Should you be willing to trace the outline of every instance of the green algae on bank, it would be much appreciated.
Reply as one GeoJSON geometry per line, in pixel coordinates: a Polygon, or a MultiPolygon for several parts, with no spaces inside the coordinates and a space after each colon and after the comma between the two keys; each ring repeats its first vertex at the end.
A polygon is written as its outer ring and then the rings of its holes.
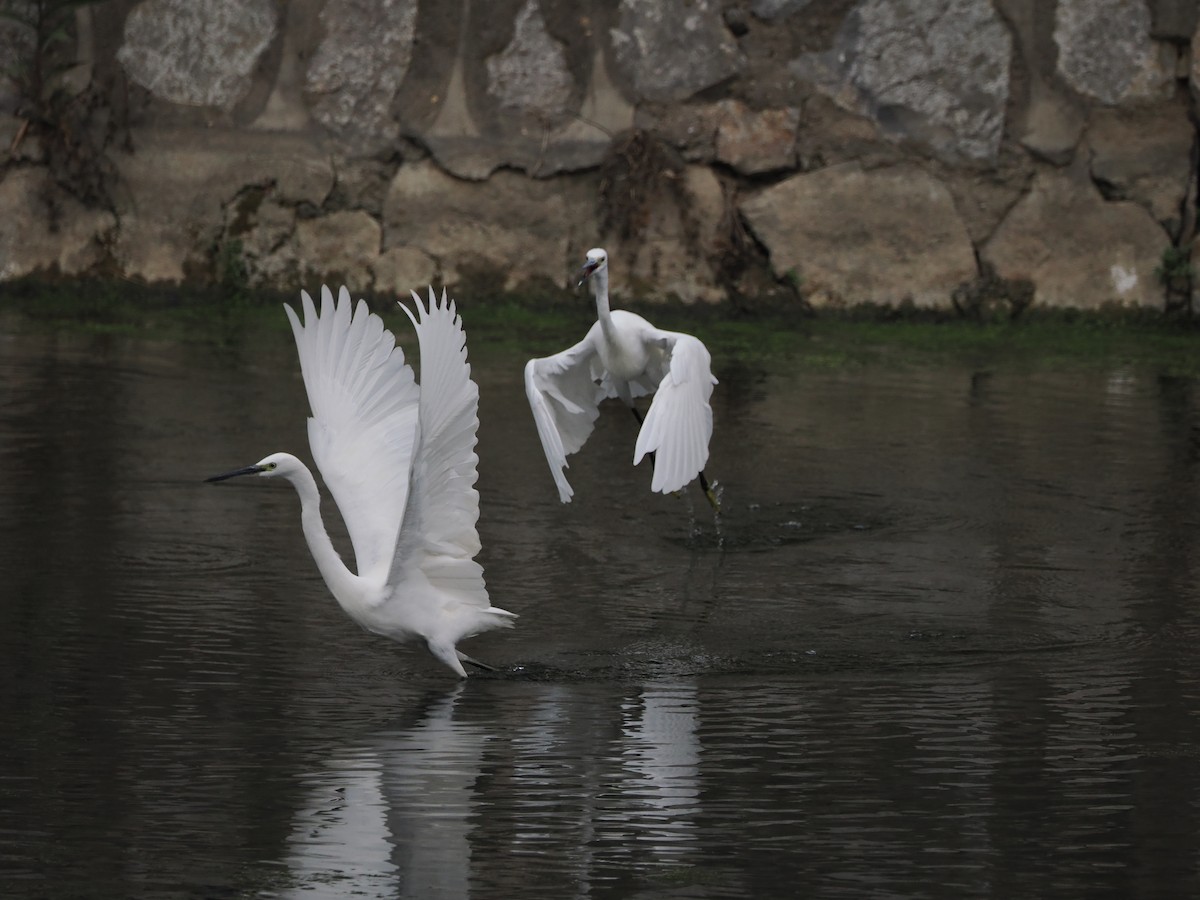
{"type": "MultiPolygon", "coordinates": [[[[662,328],[693,333],[708,345],[718,371],[723,364],[752,364],[768,369],[835,370],[869,366],[900,368],[949,364],[1051,368],[1131,367],[1176,377],[1200,377],[1200,327],[1191,319],[1172,319],[1153,311],[1107,310],[1094,312],[1033,310],[1017,321],[969,321],[949,312],[870,308],[790,314],[776,310],[752,315],[725,307],[673,305],[632,307],[662,328]]],[[[212,288],[148,286],[121,282],[43,282],[27,279],[0,284],[0,332],[57,331],[228,346],[258,341],[288,341],[291,333],[279,305],[299,298],[274,292],[241,290],[225,295],[212,288]]],[[[459,297],[473,355],[548,355],[579,341],[595,319],[591,298],[582,295],[553,298],[490,297],[477,301],[459,297]]],[[[368,304],[392,327],[402,345],[409,346],[407,320],[388,298],[367,295],[368,304]]]]}

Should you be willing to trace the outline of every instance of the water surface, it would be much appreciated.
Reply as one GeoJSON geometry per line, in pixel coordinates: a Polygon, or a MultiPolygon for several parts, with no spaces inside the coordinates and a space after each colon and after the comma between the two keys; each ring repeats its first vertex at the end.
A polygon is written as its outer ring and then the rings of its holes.
{"type": "Polygon", "coordinates": [[[635,424],[622,408],[609,409],[569,471],[577,500],[559,504],[523,395],[520,358],[472,343],[481,398],[482,560],[494,602],[521,615],[516,629],[475,638],[466,649],[500,669],[459,684],[425,652],[362,633],[329,598],[303,543],[295,494],[284,484],[245,480],[206,486],[201,479],[285,448],[307,459],[304,391],[287,337],[222,348],[79,336],[0,335],[0,870],[4,897],[1012,897],[1195,896],[1200,839],[1200,728],[1197,474],[1200,385],[1140,370],[869,366],[828,373],[757,367],[718,357],[711,474],[725,490],[719,523],[699,495],[651,496],[648,473],[630,466],[635,424]]]}

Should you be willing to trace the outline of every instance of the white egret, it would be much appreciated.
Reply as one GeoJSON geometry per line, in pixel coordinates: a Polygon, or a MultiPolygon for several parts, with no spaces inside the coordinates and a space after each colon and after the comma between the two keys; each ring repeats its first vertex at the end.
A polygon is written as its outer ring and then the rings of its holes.
{"type": "Polygon", "coordinates": [[[401,304],[416,330],[422,363],[420,386],[394,337],[360,299],[355,310],[344,286],[336,303],[329,288],[323,286],[320,316],[308,292],[302,292],[304,325],[286,303],[312,413],[308,421],[309,442],[315,462],[344,520],[354,551],[357,573],[350,571],[336,551],[321,519],[319,491],[311,471],[291,453],[273,453],[252,465],[206,479],[213,482],[247,474],[288,479],[300,495],[302,530],[323,579],[343,610],[366,630],[400,641],[421,639],[435,657],[465,679],[464,661],[487,668],[455,648],[460,640],[491,629],[511,626],[515,615],[490,605],[481,567],[473,558],[481,548],[477,532],[478,507],[476,446],[478,390],[470,375],[462,323],[444,290],[439,304],[430,288],[428,308],[414,292],[416,315],[401,304]]]}
{"type": "Polygon", "coordinates": [[[697,477],[714,510],[719,508],[718,500],[703,471],[714,424],[709,399],[717,380],[712,376],[710,355],[702,342],[691,335],[658,329],[641,316],[624,310],[610,311],[608,292],[608,255],[603,248],[589,250],[579,284],[590,278],[599,318],[581,342],[555,355],[528,361],[524,372],[526,391],[543,449],[563,503],[570,502],[574,492],[565,477],[566,457],[579,450],[590,436],[603,399],[618,398],[632,410],[640,425],[634,453],[634,466],[649,454],[653,468],[651,490],[666,493],[678,492],[697,477]],[[644,420],[635,405],[635,398],[655,394],[644,420]]]}

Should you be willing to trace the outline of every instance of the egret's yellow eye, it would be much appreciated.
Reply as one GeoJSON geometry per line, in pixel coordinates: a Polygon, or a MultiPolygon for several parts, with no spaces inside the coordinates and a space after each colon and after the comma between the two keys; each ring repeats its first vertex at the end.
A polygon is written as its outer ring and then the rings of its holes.
{"type": "Polygon", "coordinates": [[[265,469],[269,471],[273,470],[277,468],[277,463],[273,462],[266,464],[265,469]]]}

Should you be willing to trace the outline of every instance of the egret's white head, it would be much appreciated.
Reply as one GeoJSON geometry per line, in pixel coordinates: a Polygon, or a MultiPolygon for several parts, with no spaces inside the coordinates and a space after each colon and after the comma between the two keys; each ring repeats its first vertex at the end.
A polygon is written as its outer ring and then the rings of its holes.
{"type": "Polygon", "coordinates": [[[607,254],[605,250],[601,248],[593,248],[586,253],[586,261],[580,270],[580,280],[577,284],[581,285],[592,275],[606,268],[608,260],[607,254]]]}
{"type": "Polygon", "coordinates": [[[264,477],[286,476],[296,471],[302,465],[298,459],[290,454],[281,452],[269,455],[253,465],[247,466],[207,478],[206,481],[211,482],[223,481],[237,476],[254,474],[264,477]]]}

